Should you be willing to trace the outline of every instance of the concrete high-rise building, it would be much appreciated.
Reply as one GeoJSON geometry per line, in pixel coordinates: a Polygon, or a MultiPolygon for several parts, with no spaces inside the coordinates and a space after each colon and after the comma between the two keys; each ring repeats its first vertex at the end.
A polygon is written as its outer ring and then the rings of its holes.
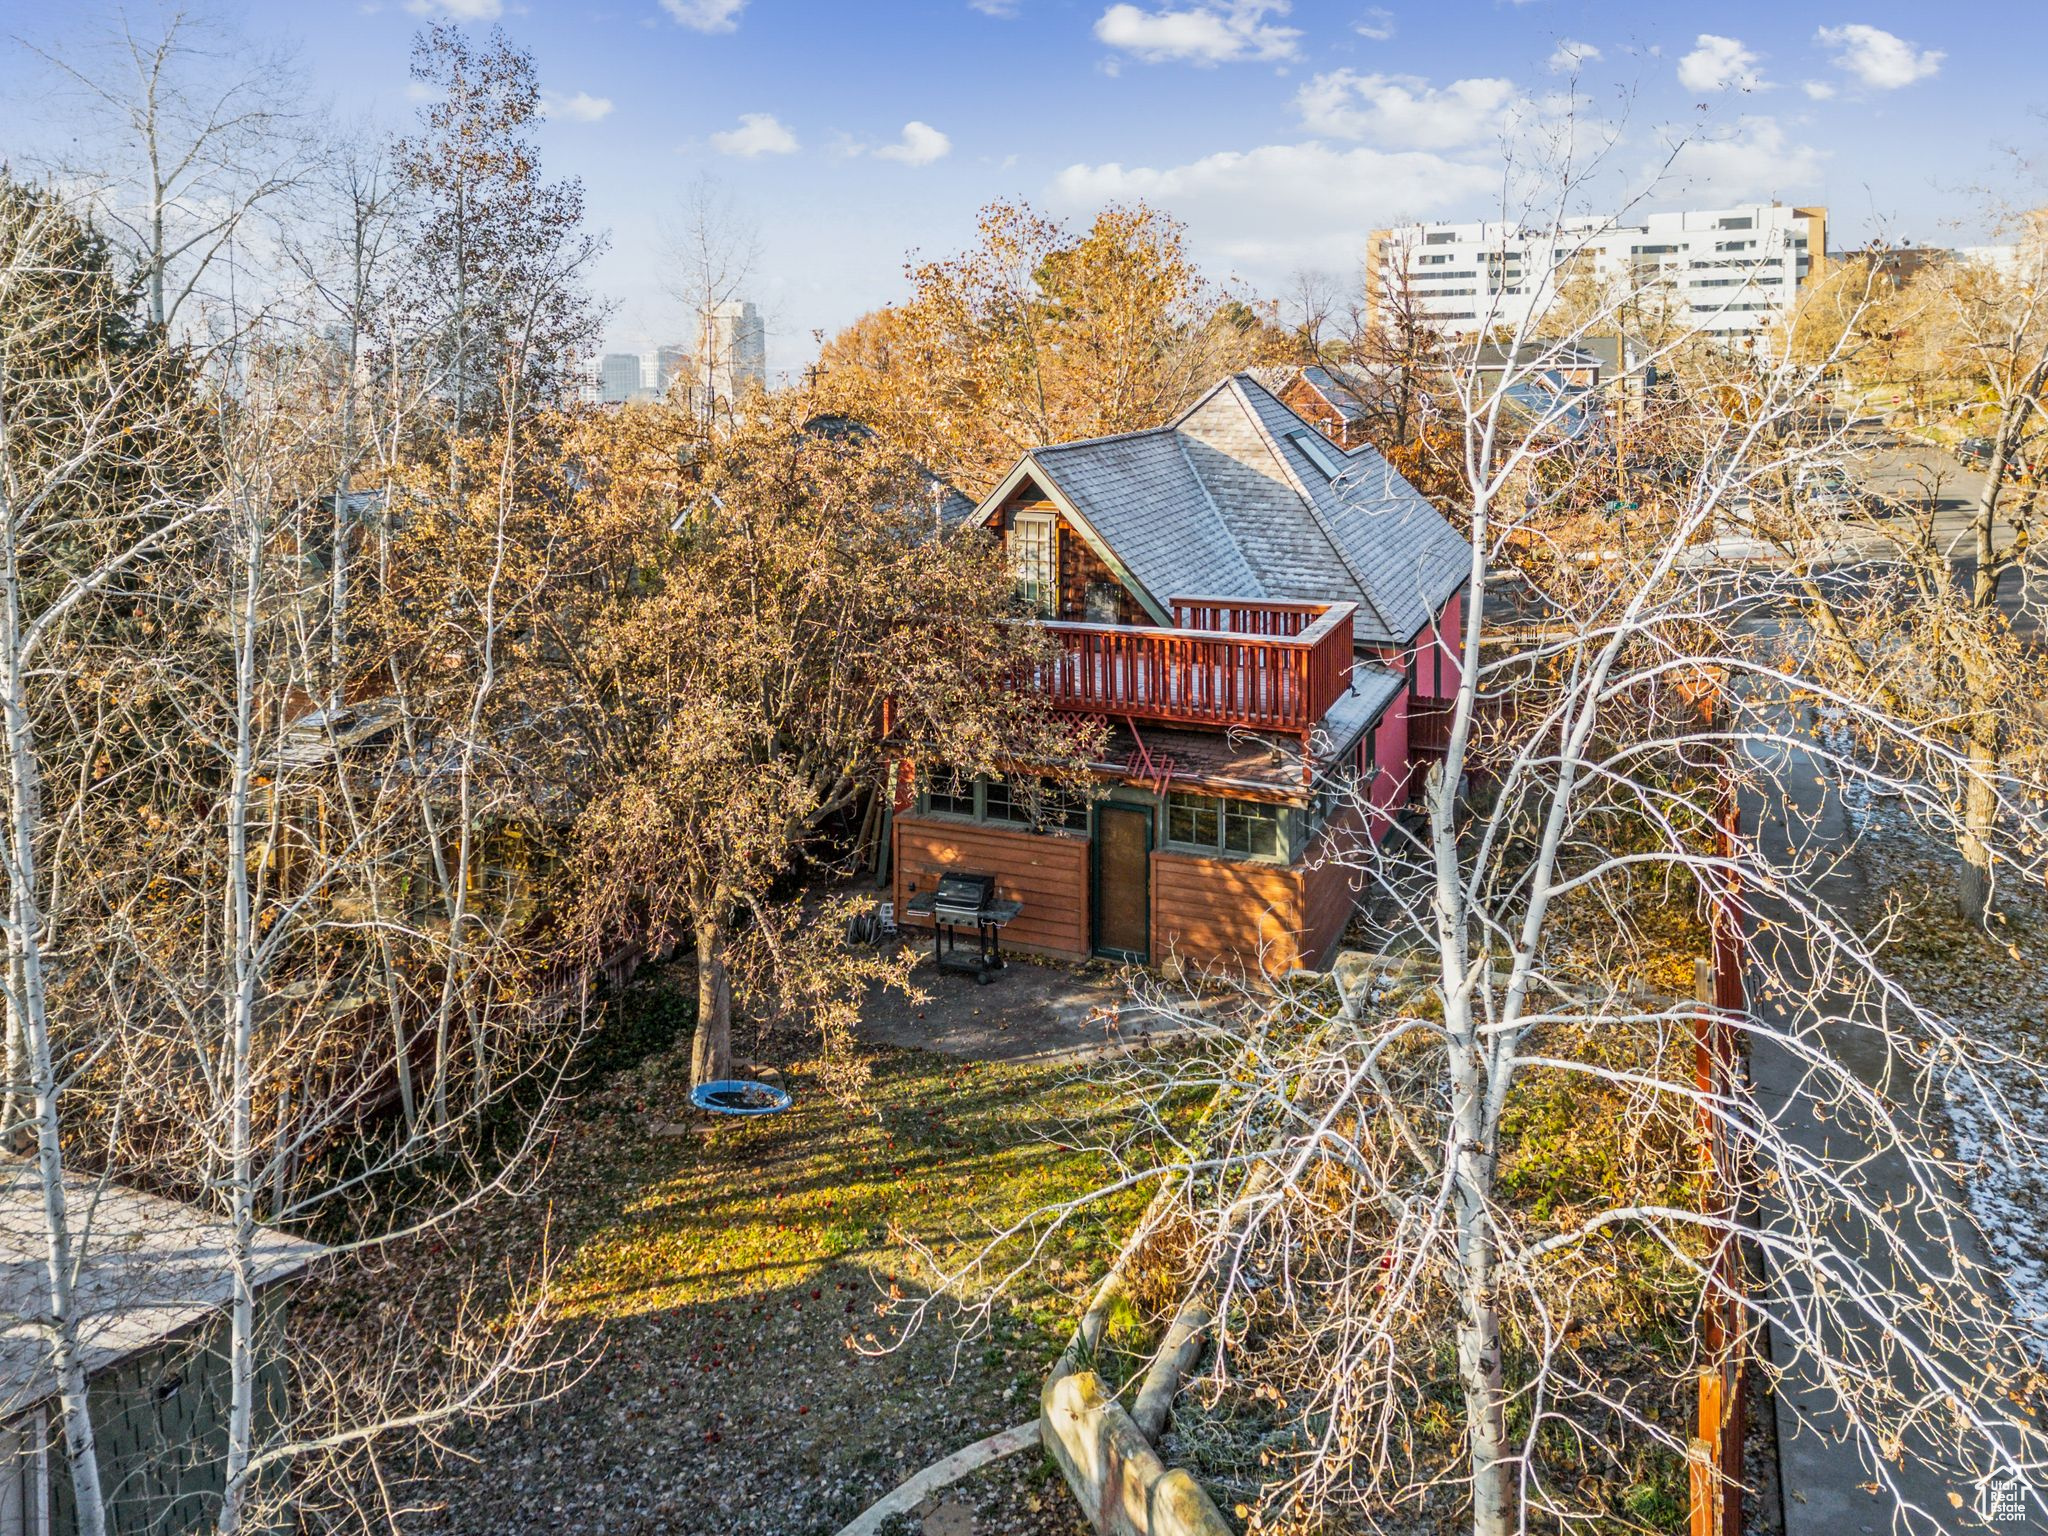
{"type": "Polygon", "coordinates": [[[1375,313],[1390,313],[1404,294],[1415,315],[1452,334],[1515,327],[1555,302],[1563,285],[1581,276],[1667,291],[1674,318],[1712,335],[1734,336],[1756,331],[1790,311],[1801,288],[1825,270],[1827,210],[1768,203],[1720,209],[1650,214],[1634,224],[1593,217],[1565,220],[1558,229],[1532,229],[1501,222],[1424,224],[1374,232],[1368,243],[1365,274],[1375,313]]]}
{"type": "Polygon", "coordinates": [[[714,397],[736,401],[751,387],[766,387],[765,328],[757,308],[752,301],[734,300],[718,304],[706,315],[699,339],[697,366],[700,379],[714,397]]]}
{"type": "Polygon", "coordinates": [[[643,389],[643,365],[640,353],[614,353],[604,354],[601,367],[601,400],[612,403],[632,400],[643,389]]]}

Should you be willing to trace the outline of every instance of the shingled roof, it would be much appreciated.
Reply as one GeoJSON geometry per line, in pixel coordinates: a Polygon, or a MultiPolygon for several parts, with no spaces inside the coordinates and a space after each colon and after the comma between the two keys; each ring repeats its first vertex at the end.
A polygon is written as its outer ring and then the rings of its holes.
{"type": "Polygon", "coordinates": [[[1106,546],[1152,610],[1165,615],[1174,596],[1354,602],[1358,605],[1354,631],[1360,643],[1403,645],[1419,634],[1466,577],[1469,545],[1419,492],[1368,445],[1346,452],[1325,439],[1248,373],[1220,381],[1175,421],[1161,428],[1040,448],[1027,455],[976,513],[985,520],[1027,474],[1106,546]]]}

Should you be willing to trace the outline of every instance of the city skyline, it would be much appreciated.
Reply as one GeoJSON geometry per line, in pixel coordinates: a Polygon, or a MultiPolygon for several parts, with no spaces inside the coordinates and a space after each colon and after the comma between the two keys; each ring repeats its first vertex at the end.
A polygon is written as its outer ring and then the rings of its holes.
{"type": "MultiPolygon", "coordinates": [[[[2042,96],[2000,16],[1877,3],[1797,12],[1736,0],[1706,12],[1648,19],[1617,5],[1534,0],[1436,8],[1250,0],[939,0],[871,9],[764,0],[529,0],[318,0],[289,10],[217,6],[257,43],[293,46],[316,94],[388,132],[411,124],[406,62],[413,32],[434,20],[502,27],[537,60],[550,116],[536,134],[548,175],[585,181],[590,221],[613,237],[593,285],[611,305],[605,349],[693,334],[666,285],[665,232],[692,177],[715,174],[760,229],[762,257],[750,288],[764,315],[770,376],[792,377],[815,353],[814,339],[903,294],[906,258],[946,254],[971,243],[976,209],[995,198],[1023,199],[1076,224],[1108,201],[1143,199],[1183,220],[1205,274],[1249,293],[1275,293],[1298,266],[1356,275],[1370,230],[1402,223],[1500,217],[1503,132],[1527,148],[1572,116],[1582,142],[1608,144],[1576,211],[1642,213],[1761,200],[1828,205],[1838,246],[1880,236],[1937,244],[1979,244],[1993,233],[1976,187],[1995,183],[2040,201],[2039,182],[2015,180],[2008,147],[2040,143],[2042,96]],[[1971,112],[1959,136],[1927,132],[1971,112]]],[[[56,120],[49,88],[20,56],[0,76],[0,128],[33,153],[38,123],[56,120]]],[[[39,46],[113,9],[36,0],[15,10],[12,29],[39,46]]]]}

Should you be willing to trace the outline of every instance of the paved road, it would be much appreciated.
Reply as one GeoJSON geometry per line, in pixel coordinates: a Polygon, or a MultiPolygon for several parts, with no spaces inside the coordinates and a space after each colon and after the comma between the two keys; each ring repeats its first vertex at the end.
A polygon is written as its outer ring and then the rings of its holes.
{"type": "MultiPolygon", "coordinates": [[[[1844,441],[1849,470],[1865,488],[1914,509],[1912,514],[1871,519],[1864,530],[1852,539],[1860,549],[1881,552],[1902,539],[1918,539],[1929,525],[1937,546],[1965,574],[1975,563],[1974,515],[1984,476],[1944,449],[1873,422],[1858,422],[1845,430],[1844,441]]],[[[2019,607],[2023,594],[2038,602],[2048,599],[2048,575],[2036,560],[2023,570],[2005,577],[2000,599],[2009,612],[2019,607]]],[[[2014,527],[2001,516],[1997,533],[2001,544],[2013,537],[2014,527]]],[[[2017,498],[2017,489],[2007,486],[2000,503],[2009,507],[2017,498]]]]}
{"type": "MultiPolygon", "coordinates": [[[[1936,1275],[1986,1263],[1976,1232],[1946,1229],[1917,1194],[1905,1162],[1853,1116],[1822,1107],[1829,1095],[1807,1079],[1789,1049],[1759,1040],[1752,1061],[1757,1099],[1799,1147],[1839,1168],[1853,1168],[1876,1204],[1891,1200],[1913,1254],[1936,1275]]],[[[1785,1336],[1773,1333],[1773,1359],[1788,1372],[1776,1400],[1787,1536],[1856,1536],[1894,1529],[1893,1499],[1869,1489],[1874,1480],[1812,1362],[1796,1358],[1785,1336]]],[[[1746,824],[1757,828],[1762,855],[1779,868],[1813,853],[1823,856],[1816,893],[1833,904],[1847,901],[1862,876],[1855,839],[1831,773],[1803,752],[1781,748],[1761,767],[1778,788],[1768,798],[1751,795],[1743,806],[1746,824]]],[[[1934,1092],[1839,991],[1830,990],[1800,1009],[1791,1027],[1818,1040],[1861,1081],[1883,1092],[1895,1115],[1936,1130],[1945,1113],[1934,1092]]],[[[1926,1435],[1906,1437],[1917,1464],[1891,1471],[1900,1496],[1915,1513],[1906,1521],[1913,1531],[2048,1533],[2048,1521],[2037,1509],[2024,1518],[1988,1524],[1972,1512],[1981,1495],[1976,1476],[1926,1435]]],[[[1811,977],[1813,966],[1788,910],[1760,896],[1754,944],[1753,1007],[1770,1010],[1762,983],[1771,973],[1811,977]]],[[[1855,1219],[1845,1216],[1835,1240],[1848,1251],[1871,1255],[1884,1250],[1855,1219]]],[[[1967,1380],[1981,1355],[1966,1342],[1948,1359],[1967,1380]]],[[[1791,1296],[1804,1294],[1811,1277],[1793,1272],[1775,1277],[1791,1296]]],[[[1895,1359],[1892,1379],[1904,1388],[1913,1386],[1911,1368],[1895,1359]]],[[[1898,1269],[1879,1261],[1880,1279],[1895,1280],[1898,1269]]]]}

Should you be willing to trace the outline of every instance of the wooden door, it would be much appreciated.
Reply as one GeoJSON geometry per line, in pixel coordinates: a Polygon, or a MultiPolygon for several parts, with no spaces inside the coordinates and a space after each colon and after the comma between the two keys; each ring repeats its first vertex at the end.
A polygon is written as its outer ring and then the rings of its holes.
{"type": "Polygon", "coordinates": [[[1096,806],[1093,846],[1093,944],[1097,954],[1142,962],[1149,960],[1149,859],[1153,838],[1153,814],[1150,808],[1106,803],[1096,806]]]}

